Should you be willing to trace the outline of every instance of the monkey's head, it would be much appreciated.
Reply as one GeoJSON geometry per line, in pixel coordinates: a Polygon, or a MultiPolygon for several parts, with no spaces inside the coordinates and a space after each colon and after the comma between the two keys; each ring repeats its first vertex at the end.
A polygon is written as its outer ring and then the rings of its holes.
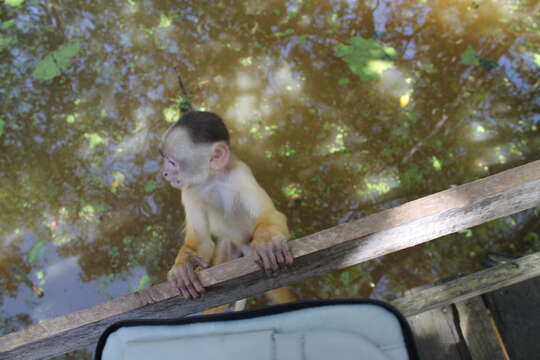
{"type": "Polygon", "coordinates": [[[213,175],[226,167],[230,159],[229,138],[229,133],[222,119],[214,113],[201,111],[192,111],[187,113],[170,128],[163,135],[159,150],[163,158],[162,174],[172,186],[179,189],[195,185],[203,184],[213,175]]]}

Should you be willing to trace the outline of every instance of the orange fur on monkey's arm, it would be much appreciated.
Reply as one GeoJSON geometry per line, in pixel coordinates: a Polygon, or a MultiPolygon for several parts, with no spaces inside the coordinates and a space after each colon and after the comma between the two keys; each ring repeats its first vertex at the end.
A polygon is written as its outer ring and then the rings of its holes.
{"type": "Polygon", "coordinates": [[[293,263],[293,257],[287,243],[290,238],[286,216],[273,208],[263,212],[258,216],[251,244],[255,253],[255,261],[268,272],[271,270],[276,272],[279,268],[293,263]]]}
{"type": "Polygon", "coordinates": [[[167,278],[178,290],[181,295],[187,299],[197,298],[205,292],[203,287],[195,271],[196,266],[207,268],[213,255],[215,246],[208,231],[206,216],[197,200],[187,194],[183,197],[184,207],[186,210],[186,218],[185,222],[186,230],[186,234],[184,242],[177,255],[175,263],[168,273],[167,278]]]}

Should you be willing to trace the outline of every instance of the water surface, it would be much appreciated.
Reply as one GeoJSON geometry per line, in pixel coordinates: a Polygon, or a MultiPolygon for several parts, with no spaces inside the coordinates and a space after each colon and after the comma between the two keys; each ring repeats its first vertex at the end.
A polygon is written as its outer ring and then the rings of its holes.
{"type": "MultiPolygon", "coordinates": [[[[159,173],[160,159],[157,149],[160,134],[176,119],[180,93],[174,68],[178,67],[195,108],[219,112],[231,129],[233,150],[245,161],[288,219],[296,238],[540,158],[540,80],[540,7],[536,1],[167,1],[8,1],[0,3],[0,294],[0,335],[164,281],[180,245],[183,216],[179,192],[166,185],[159,173]]],[[[363,296],[381,297],[459,273],[477,271],[486,252],[517,254],[540,250],[538,208],[351,268],[306,281],[293,289],[300,299],[318,299],[363,296]]],[[[255,299],[251,307],[264,303],[255,299]]]]}

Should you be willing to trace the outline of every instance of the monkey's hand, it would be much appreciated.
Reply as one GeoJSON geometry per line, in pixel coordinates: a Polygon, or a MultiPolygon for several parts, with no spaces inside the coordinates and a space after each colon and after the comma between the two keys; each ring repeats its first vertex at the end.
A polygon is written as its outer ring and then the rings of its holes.
{"type": "Polygon", "coordinates": [[[274,272],[293,263],[293,256],[289,248],[286,237],[282,235],[276,235],[271,237],[255,237],[251,243],[254,253],[255,261],[260,267],[264,269],[267,274],[270,275],[274,272]]]}
{"type": "Polygon", "coordinates": [[[200,257],[194,254],[189,253],[185,254],[177,259],[175,265],[170,270],[167,275],[168,280],[172,286],[178,289],[180,295],[186,299],[196,299],[206,292],[197,274],[194,269],[197,265],[203,268],[208,268],[208,263],[200,257]]]}

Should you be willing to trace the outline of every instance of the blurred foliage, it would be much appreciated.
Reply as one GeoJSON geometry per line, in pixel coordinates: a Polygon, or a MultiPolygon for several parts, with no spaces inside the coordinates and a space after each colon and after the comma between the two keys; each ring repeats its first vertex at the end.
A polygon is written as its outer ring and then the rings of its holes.
{"type": "Polygon", "coordinates": [[[397,56],[395,49],[391,47],[380,45],[377,41],[360,37],[354,37],[348,40],[351,45],[339,44],[335,54],[338,57],[342,58],[348,65],[352,73],[364,80],[376,80],[381,78],[383,72],[393,67],[397,56]]]}
{"type": "Polygon", "coordinates": [[[479,66],[480,65],[480,61],[474,49],[470,44],[465,51],[461,54],[461,63],[465,65],[479,66]]]}
{"type": "MultiPolygon", "coordinates": [[[[503,7],[496,1],[468,2],[284,2],[178,2],[171,1],[45,2],[0,1],[0,202],[3,206],[0,215],[0,332],[6,332],[163,281],[183,238],[183,215],[179,192],[166,186],[159,176],[160,159],[157,150],[161,134],[179,117],[186,100],[171,69],[177,65],[194,106],[221,113],[230,128],[233,150],[249,165],[278,208],[287,215],[292,236],[299,237],[405,203],[411,200],[538,159],[540,143],[538,104],[540,69],[538,15],[533,2],[519,1],[503,7]],[[39,299],[34,289],[45,291],[39,299]]],[[[540,250],[539,209],[491,222],[411,249],[308,280],[293,289],[301,299],[395,295],[398,291],[446,277],[478,270],[486,253],[492,251],[519,255],[540,250]]]]}
{"type": "Polygon", "coordinates": [[[28,262],[29,264],[33,264],[40,260],[44,254],[45,248],[48,242],[47,240],[40,240],[32,247],[28,255],[28,262]]]}
{"type": "Polygon", "coordinates": [[[5,3],[11,6],[16,7],[17,7],[23,4],[25,0],[4,0],[5,3]]]}
{"type": "Polygon", "coordinates": [[[50,80],[59,75],[67,69],[71,61],[71,58],[77,55],[80,50],[80,41],[75,40],[61,46],[55,51],[51,53],[38,63],[32,75],[38,80],[45,81],[50,80]]]}

